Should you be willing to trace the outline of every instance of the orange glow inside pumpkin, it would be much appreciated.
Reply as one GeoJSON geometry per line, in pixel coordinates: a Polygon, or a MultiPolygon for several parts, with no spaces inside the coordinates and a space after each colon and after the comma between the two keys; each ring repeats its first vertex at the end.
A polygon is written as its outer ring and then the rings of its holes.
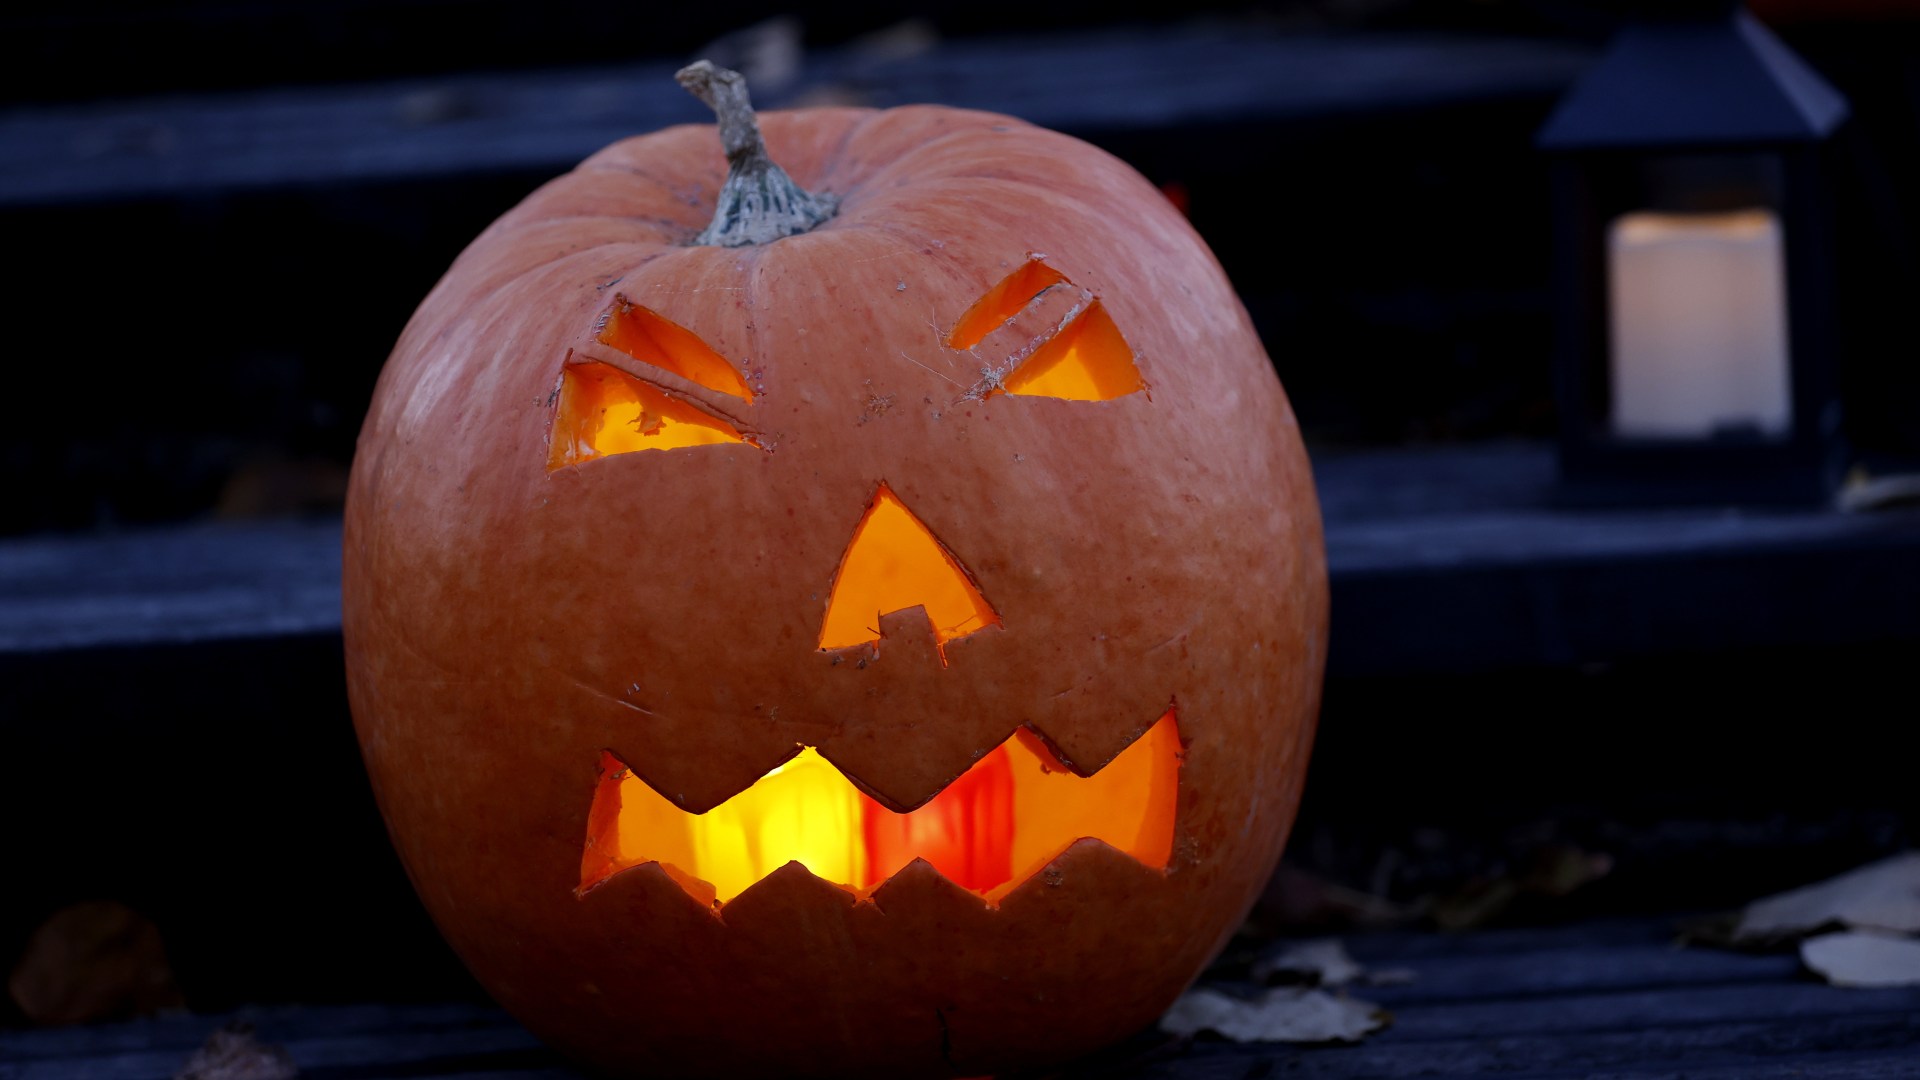
{"type": "Polygon", "coordinates": [[[1001,384],[1006,394],[1053,397],[1074,400],[1108,400],[1138,391],[1144,387],[1131,350],[1101,303],[1095,298],[1069,323],[1028,356],[1001,384]]]}
{"type": "Polygon", "coordinates": [[[856,529],[835,576],[818,644],[822,650],[844,648],[880,640],[879,616],[917,606],[923,608],[932,625],[936,646],[1001,622],[998,615],[984,598],[965,568],[883,482],[856,529]]]}
{"type": "Polygon", "coordinates": [[[1164,869],[1171,856],[1182,748],[1172,708],[1101,770],[1084,778],[1071,773],[1030,730],[1022,728],[920,808],[897,814],[867,796],[813,749],[805,748],[744,791],[704,814],[688,814],[657,793],[611,753],[603,753],[582,867],[581,892],[628,867],[657,861],[692,894],[722,904],[789,861],[798,861],[816,876],[862,893],[878,885],[918,857],[956,883],[995,902],[1083,837],[1101,840],[1151,867],[1164,869]]]}
{"type": "Polygon", "coordinates": [[[597,340],[638,360],[674,373],[709,389],[751,401],[752,394],[744,379],[730,362],[716,352],[696,335],[647,308],[632,304],[622,298],[605,318],[597,340]]]}
{"type": "Polygon", "coordinates": [[[590,362],[565,365],[550,442],[548,469],[554,469],[608,456],[644,450],[663,450],[697,446],[749,442],[733,425],[604,363],[590,362]]]}
{"type": "Polygon", "coordinates": [[[1026,308],[1040,293],[1057,284],[1066,283],[1068,279],[1058,271],[1046,265],[1037,258],[1031,258],[994,286],[968,309],[948,335],[947,344],[950,348],[965,350],[973,348],[989,334],[1026,308]]]}

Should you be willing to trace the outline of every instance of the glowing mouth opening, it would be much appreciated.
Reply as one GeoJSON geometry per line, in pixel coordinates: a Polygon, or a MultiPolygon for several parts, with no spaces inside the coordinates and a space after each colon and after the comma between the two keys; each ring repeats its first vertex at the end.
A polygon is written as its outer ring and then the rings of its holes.
{"type": "Polygon", "coordinates": [[[603,751],[589,824],[579,894],[627,868],[656,861],[691,894],[708,903],[725,903],[785,863],[798,861],[816,876],[863,894],[919,858],[956,883],[995,902],[1083,837],[1099,839],[1154,868],[1165,869],[1171,855],[1181,749],[1175,714],[1171,708],[1147,732],[1093,776],[1079,777],[1066,768],[1030,730],[1023,728],[926,803],[907,814],[891,811],[866,795],[814,750],[808,747],[726,802],[703,814],[688,814],[654,791],[613,754],[603,751]]]}

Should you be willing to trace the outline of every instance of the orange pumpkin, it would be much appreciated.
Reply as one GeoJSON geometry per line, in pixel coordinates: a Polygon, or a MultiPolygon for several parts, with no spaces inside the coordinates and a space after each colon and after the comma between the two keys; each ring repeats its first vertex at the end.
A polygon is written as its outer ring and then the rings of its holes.
{"type": "MultiPolygon", "coordinates": [[[[481,982],[535,1033],[600,1068],[654,1075],[948,1076],[1046,1064],[1084,1053],[1153,1023],[1241,920],[1279,855],[1301,787],[1317,706],[1328,616],[1318,514],[1295,420],[1259,342],[1219,267],[1184,219],[1143,178],[1099,149],[1000,115],[920,107],[808,110],[763,118],[771,156],[819,196],[792,235],[729,246],[694,243],[724,190],[713,128],[691,125],[617,143],[538,191],[479,236],[423,302],[388,360],[361,437],[345,525],[345,625],[350,692],[361,745],[392,835],[425,906],[481,982]]],[[[735,225],[801,197],[740,164],[758,151],[735,115],[728,132],[735,225]]]]}

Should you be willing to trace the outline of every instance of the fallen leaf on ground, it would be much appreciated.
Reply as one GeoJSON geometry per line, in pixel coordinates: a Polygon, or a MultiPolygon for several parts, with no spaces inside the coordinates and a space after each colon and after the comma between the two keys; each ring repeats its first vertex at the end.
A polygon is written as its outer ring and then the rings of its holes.
{"type": "Polygon", "coordinates": [[[1908,852],[1857,869],[1828,880],[1756,901],[1743,912],[1732,934],[1735,943],[1749,944],[1795,938],[1832,926],[1897,933],[1920,933],[1920,852],[1908,852]]]}
{"type": "Polygon", "coordinates": [[[1259,958],[1251,965],[1251,975],[1257,981],[1270,984],[1281,982],[1326,986],[1344,986],[1356,981],[1364,975],[1365,969],[1348,954],[1339,940],[1328,938],[1297,942],[1286,946],[1277,955],[1259,958]]]}
{"type": "Polygon", "coordinates": [[[1398,927],[1414,922],[1424,914],[1424,907],[1400,904],[1354,889],[1339,885],[1317,874],[1283,862],[1277,869],[1256,907],[1257,924],[1277,931],[1310,928],[1325,930],[1398,927]]]}
{"type": "Polygon", "coordinates": [[[1371,970],[1352,959],[1339,939],[1325,938],[1289,943],[1276,954],[1257,958],[1250,966],[1250,975],[1253,980],[1271,985],[1280,983],[1340,987],[1356,984],[1381,985],[1412,981],[1412,972],[1403,969],[1371,970]]]}
{"type": "Polygon", "coordinates": [[[244,1023],[232,1023],[215,1031],[174,1076],[174,1080],[295,1080],[299,1072],[287,1051],[278,1046],[261,1042],[254,1037],[251,1026],[244,1023]]]}
{"type": "Polygon", "coordinates": [[[1374,1004],[1319,990],[1283,987],[1269,990],[1256,999],[1244,1000],[1206,988],[1192,990],[1181,997],[1161,1020],[1162,1029],[1176,1035],[1189,1036],[1208,1030],[1236,1042],[1281,1042],[1298,1043],[1355,1042],[1390,1023],[1391,1015],[1374,1004]]]}
{"type": "Polygon", "coordinates": [[[1609,854],[1588,851],[1568,844],[1549,844],[1535,849],[1515,874],[1473,880],[1435,899],[1432,908],[1433,921],[1440,929],[1454,931],[1475,929],[1496,923],[1520,902],[1529,898],[1556,900],[1606,877],[1613,869],[1613,860],[1609,854]]]}
{"type": "Polygon", "coordinates": [[[1920,940],[1869,931],[1848,931],[1817,936],[1801,942],[1800,949],[1802,963],[1833,985],[1865,988],[1920,987],[1920,940]]]}
{"type": "Polygon", "coordinates": [[[8,990],[21,1011],[35,1023],[48,1026],[106,1021],[146,1015],[183,1004],[156,925],[124,904],[108,901],[89,901],[62,908],[35,930],[8,981],[8,990]]]}

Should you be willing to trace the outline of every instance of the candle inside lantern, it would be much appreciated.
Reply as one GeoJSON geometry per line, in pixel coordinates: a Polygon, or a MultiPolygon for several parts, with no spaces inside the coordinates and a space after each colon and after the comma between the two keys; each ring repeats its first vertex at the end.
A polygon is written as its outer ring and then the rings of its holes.
{"type": "Polygon", "coordinates": [[[1751,209],[1716,213],[1633,212],[1615,219],[1609,231],[1611,342],[1612,432],[1623,437],[1704,438],[1726,429],[1746,429],[1768,437],[1786,435],[1792,423],[1782,232],[1777,217],[1767,210],[1751,209]]]}

